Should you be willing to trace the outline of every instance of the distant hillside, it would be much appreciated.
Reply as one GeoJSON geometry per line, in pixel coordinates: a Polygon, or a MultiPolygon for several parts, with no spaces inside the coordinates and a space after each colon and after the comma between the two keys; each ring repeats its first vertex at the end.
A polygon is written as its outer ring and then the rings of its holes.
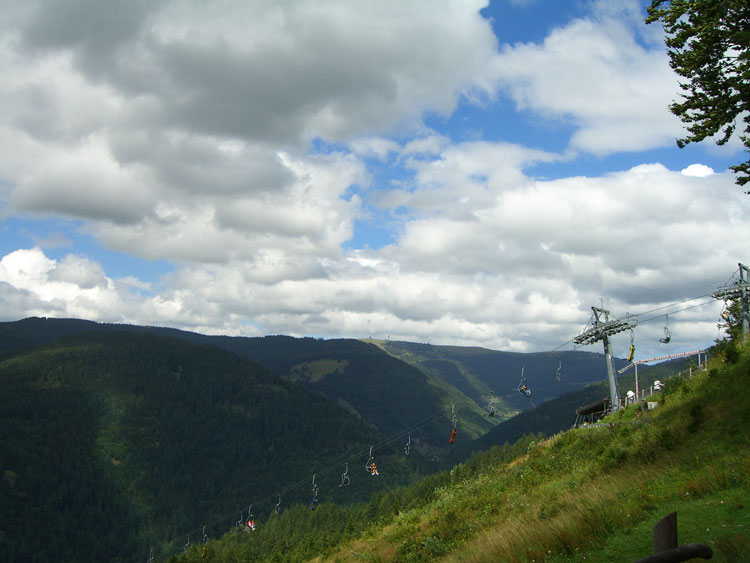
{"type": "MultiPolygon", "coordinates": [[[[513,443],[525,435],[541,433],[546,436],[551,436],[561,431],[571,428],[575,420],[575,413],[578,408],[609,397],[608,383],[606,379],[565,394],[540,405],[534,409],[525,411],[503,422],[484,435],[469,443],[464,442],[457,445],[443,461],[443,465],[452,465],[464,461],[472,452],[490,449],[492,446],[513,443]]],[[[648,389],[656,379],[664,380],[688,370],[694,359],[684,358],[661,363],[653,366],[641,365],[639,369],[639,384],[641,389],[648,389]]],[[[630,389],[635,388],[633,371],[631,370],[617,378],[617,386],[622,397],[630,389]]]]}
{"type": "MultiPolygon", "coordinates": [[[[529,353],[504,352],[475,347],[444,346],[393,341],[373,340],[374,343],[393,356],[441,379],[452,385],[474,400],[479,405],[486,406],[494,396],[496,412],[507,415],[533,408],[555,398],[590,384],[606,380],[607,376],[603,353],[572,351],[529,353]],[[517,391],[523,370],[526,385],[532,390],[531,401],[517,391]]],[[[615,359],[615,365],[618,370],[628,364],[625,360],[615,359]]]]}
{"type": "Polygon", "coordinates": [[[494,426],[497,422],[484,417],[482,409],[449,383],[425,373],[385,353],[377,347],[357,340],[345,339],[328,340],[274,336],[256,338],[211,336],[165,328],[96,323],[74,319],[51,319],[29,318],[16,322],[0,323],[0,359],[81,331],[110,332],[128,331],[172,337],[199,344],[216,346],[258,363],[274,373],[319,393],[373,427],[388,435],[402,432],[410,427],[419,426],[413,437],[415,446],[425,449],[445,449],[450,435],[452,406],[456,405],[461,418],[462,439],[474,439],[494,426]]]}
{"type": "MultiPolygon", "coordinates": [[[[678,514],[678,544],[703,543],[711,548],[716,562],[750,561],[750,510],[747,505],[750,491],[750,398],[745,390],[750,382],[750,349],[737,354],[711,358],[708,370],[686,377],[667,378],[663,391],[651,398],[658,406],[652,411],[633,404],[594,426],[567,431],[547,439],[527,435],[511,446],[507,444],[477,453],[464,463],[403,488],[378,493],[366,504],[342,507],[327,504],[321,512],[289,510],[250,537],[228,534],[207,546],[208,556],[223,561],[425,561],[522,562],[633,561],[653,553],[652,525],[674,510],[678,514]]],[[[185,554],[174,554],[167,560],[173,563],[194,560],[201,555],[197,548],[185,554]]]]}
{"type": "Polygon", "coordinates": [[[346,561],[354,559],[388,561],[546,561],[559,563],[574,561],[633,561],[653,553],[652,525],[674,510],[677,514],[679,544],[702,543],[714,550],[714,561],[733,562],[750,561],[750,541],[747,534],[750,518],[747,500],[750,496],[750,403],[745,390],[750,381],[750,351],[746,350],[737,363],[712,362],[711,370],[692,379],[670,378],[662,394],[653,398],[660,406],[644,413],[636,404],[603,421],[613,426],[577,429],[527,446],[527,453],[509,462],[501,448],[477,455],[473,460],[451,470],[448,484],[432,492],[430,501],[412,508],[400,507],[398,514],[381,522],[378,529],[342,546],[323,560],[346,561]]]}
{"type": "Polygon", "coordinates": [[[225,530],[252,501],[259,520],[267,517],[277,502],[276,493],[283,492],[283,506],[311,501],[311,476],[317,471],[322,500],[344,502],[366,499],[381,486],[407,482],[428,469],[416,452],[404,457],[400,444],[388,446],[384,436],[328,401],[278,377],[262,367],[219,348],[151,335],[111,330],[76,334],[0,361],[0,523],[0,560],[11,561],[124,561],[170,539],[184,544],[188,532],[196,542],[196,528],[208,523],[208,535],[225,530]],[[378,483],[363,470],[370,444],[386,474],[378,483]],[[351,487],[339,488],[345,461],[351,461],[351,487]]]}
{"type": "Polygon", "coordinates": [[[461,415],[463,435],[466,439],[476,438],[491,428],[495,422],[485,418],[482,410],[453,386],[429,375],[367,343],[351,339],[338,339],[328,340],[279,336],[270,336],[261,338],[235,338],[211,337],[210,342],[258,362],[284,377],[322,394],[386,434],[398,433],[428,419],[434,419],[415,432],[414,439],[420,443],[445,448],[452,426],[450,418],[453,403],[461,415]]]}

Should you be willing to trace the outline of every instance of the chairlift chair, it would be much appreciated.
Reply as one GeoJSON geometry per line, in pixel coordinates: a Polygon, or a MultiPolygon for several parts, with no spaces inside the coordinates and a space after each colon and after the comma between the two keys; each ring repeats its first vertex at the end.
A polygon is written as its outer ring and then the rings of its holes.
{"type": "Polygon", "coordinates": [[[374,461],[374,457],[372,455],[373,446],[370,446],[369,454],[369,458],[367,462],[365,467],[368,472],[372,476],[380,476],[376,465],[374,461]]]}
{"type": "Polygon", "coordinates": [[[488,412],[485,416],[489,417],[491,418],[495,416],[495,412],[494,405],[495,399],[494,397],[490,399],[490,400],[487,407],[488,412]]]}
{"type": "Polygon", "coordinates": [[[671,340],[671,333],[668,327],[668,315],[666,315],[666,322],[664,328],[664,337],[660,338],[659,342],[666,344],[668,344],[671,340]]]}
{"type": "Polygon", "coordinates": [[[342,475],[341,478],[341,482],[338,486],[343,487],[350,485],[350,478],[348,474],[348,463],[346,463],[345,466],[345,471],[342,475]]]}
{"type": "Polygon", "coordinates": [[[314,474],[312,480],[312,488],[313,496],[312,501],[310,506],[310,510],[313,511],[316,509],[318,501],[317,499],[318,491],[318,487],[315,481],[316,479],[316,474],[314,474]]]}
{"type": "Polygon", "coordinates": [[[629,353],[627,359],[628,362],[632,362],[634,357],[635,350],[634,341],[634,332],[631,328],[631,337],[630,348],[629,353]]]}
{"type": "Polygon", "coordinates": [[[519,383],[518,388],[519,393],[524,394],[525,396],[530,398],[532,394],[531,390],[526,386],[525,382],[526,378],[525,373],[525,366],[522,366],[522,370],[521,379],[519,383]]]}

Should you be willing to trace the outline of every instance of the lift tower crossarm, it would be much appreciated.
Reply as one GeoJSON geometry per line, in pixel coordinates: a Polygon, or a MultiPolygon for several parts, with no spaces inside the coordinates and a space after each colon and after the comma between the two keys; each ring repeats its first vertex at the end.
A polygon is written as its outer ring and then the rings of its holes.
{"type": "Polygon", "coordinates": [[[714,299],[726,301],[732,299],[732,300],[741,299],[742,333],[744,338],[750,334],[750,268],[740,263],[738,264],[739,272],[739,280],[733,283],[722,286],[717,290],[710,294],[714,299]]]}
{"type": "Polygon", "coordinates": [[[583,345],[592,344],[600,340],[603,342],[606,366],[607,370],[610,392],[611,404],[613,411],[618,409],[619,402],[612,360],[611,348],[609,338],[612,335],[629,330],[635,327],[635,322],[630,316],[620,319],[609,320],[609,311],[595,307],[592,308],[594,314],[592,326],[573,339],[573,342],[577,345],[583,345]]]}

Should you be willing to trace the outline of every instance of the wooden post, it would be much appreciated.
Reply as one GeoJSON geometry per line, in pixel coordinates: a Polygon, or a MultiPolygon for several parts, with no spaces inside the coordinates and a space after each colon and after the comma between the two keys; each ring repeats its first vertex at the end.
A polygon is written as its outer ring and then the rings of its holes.
{"type": "Polygon", "coordinates": [[[708,545],[702,544],[689,544],[678,548],[677,541],[677,512],[672,512],[654,525],[653,534],[653,554],[638,560],[634,563],[678,563],[688,561],[696,558],[711,559],[713,555],[712,549],[708,545]]]}
{"type": "Polygon", "coordinates": [[[677,515],[676,511],[669,514],[655,524],[653,531],[653,553],[656,554],[674,548],[678,547],[677,528],[677,515]]]}

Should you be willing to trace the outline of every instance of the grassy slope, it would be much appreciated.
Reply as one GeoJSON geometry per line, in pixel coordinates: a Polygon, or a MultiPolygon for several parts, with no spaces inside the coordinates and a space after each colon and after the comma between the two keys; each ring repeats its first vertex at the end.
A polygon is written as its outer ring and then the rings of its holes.
{"type": "MultiPolygon", "coordinates": [[[[608,380],[604,379],[598,382],[560,396],[544,403],[531,410],[524,411],[509,419],[501,422],[494,428],[474,441],[469,442],[461,441],[443,461],[443,465],[453,466],[467,459],[472,452],[486,450],[495,445],[500,445],[506,442],[513,443],[524,435],[541,432],[550,436],[573,426],[576,409],[609,396],[608,380]]],[[[642,366],[639,370],[639,388],[648,390],[656,379],[664,380],[681,372],[688,373],[693,360],[690,358],[673,360],[653,366],[642,366]]],[[[617,385],[621,396],[625,395],[627,389],[635,389],[633,370],[617,378],[617,385]]]]}
{"type": "Polygon", "coordinates": [[[750,561],[750,505],[750,403],[746,392],[750,377],[750,351],[746,346],[737,363],[725,366],[713,359],[709,369],[690,380],[670,379],[657,409],[644,414],[634,406],[612,417],[613,426],[572,430],[530,447],[527,454],[510,463],[493,463],[491,451],[451,470],[451,484],[433,492],[435,499],[425,505],[401,512],[356,541],[340,548],[329,560],[422,561],[441,559],[447,561],[598,561],[633,560],[651,553],[653,524],[674,509],[678,511],[679,543],[708,543],[714,550],[714,561],[750,561]]]}

